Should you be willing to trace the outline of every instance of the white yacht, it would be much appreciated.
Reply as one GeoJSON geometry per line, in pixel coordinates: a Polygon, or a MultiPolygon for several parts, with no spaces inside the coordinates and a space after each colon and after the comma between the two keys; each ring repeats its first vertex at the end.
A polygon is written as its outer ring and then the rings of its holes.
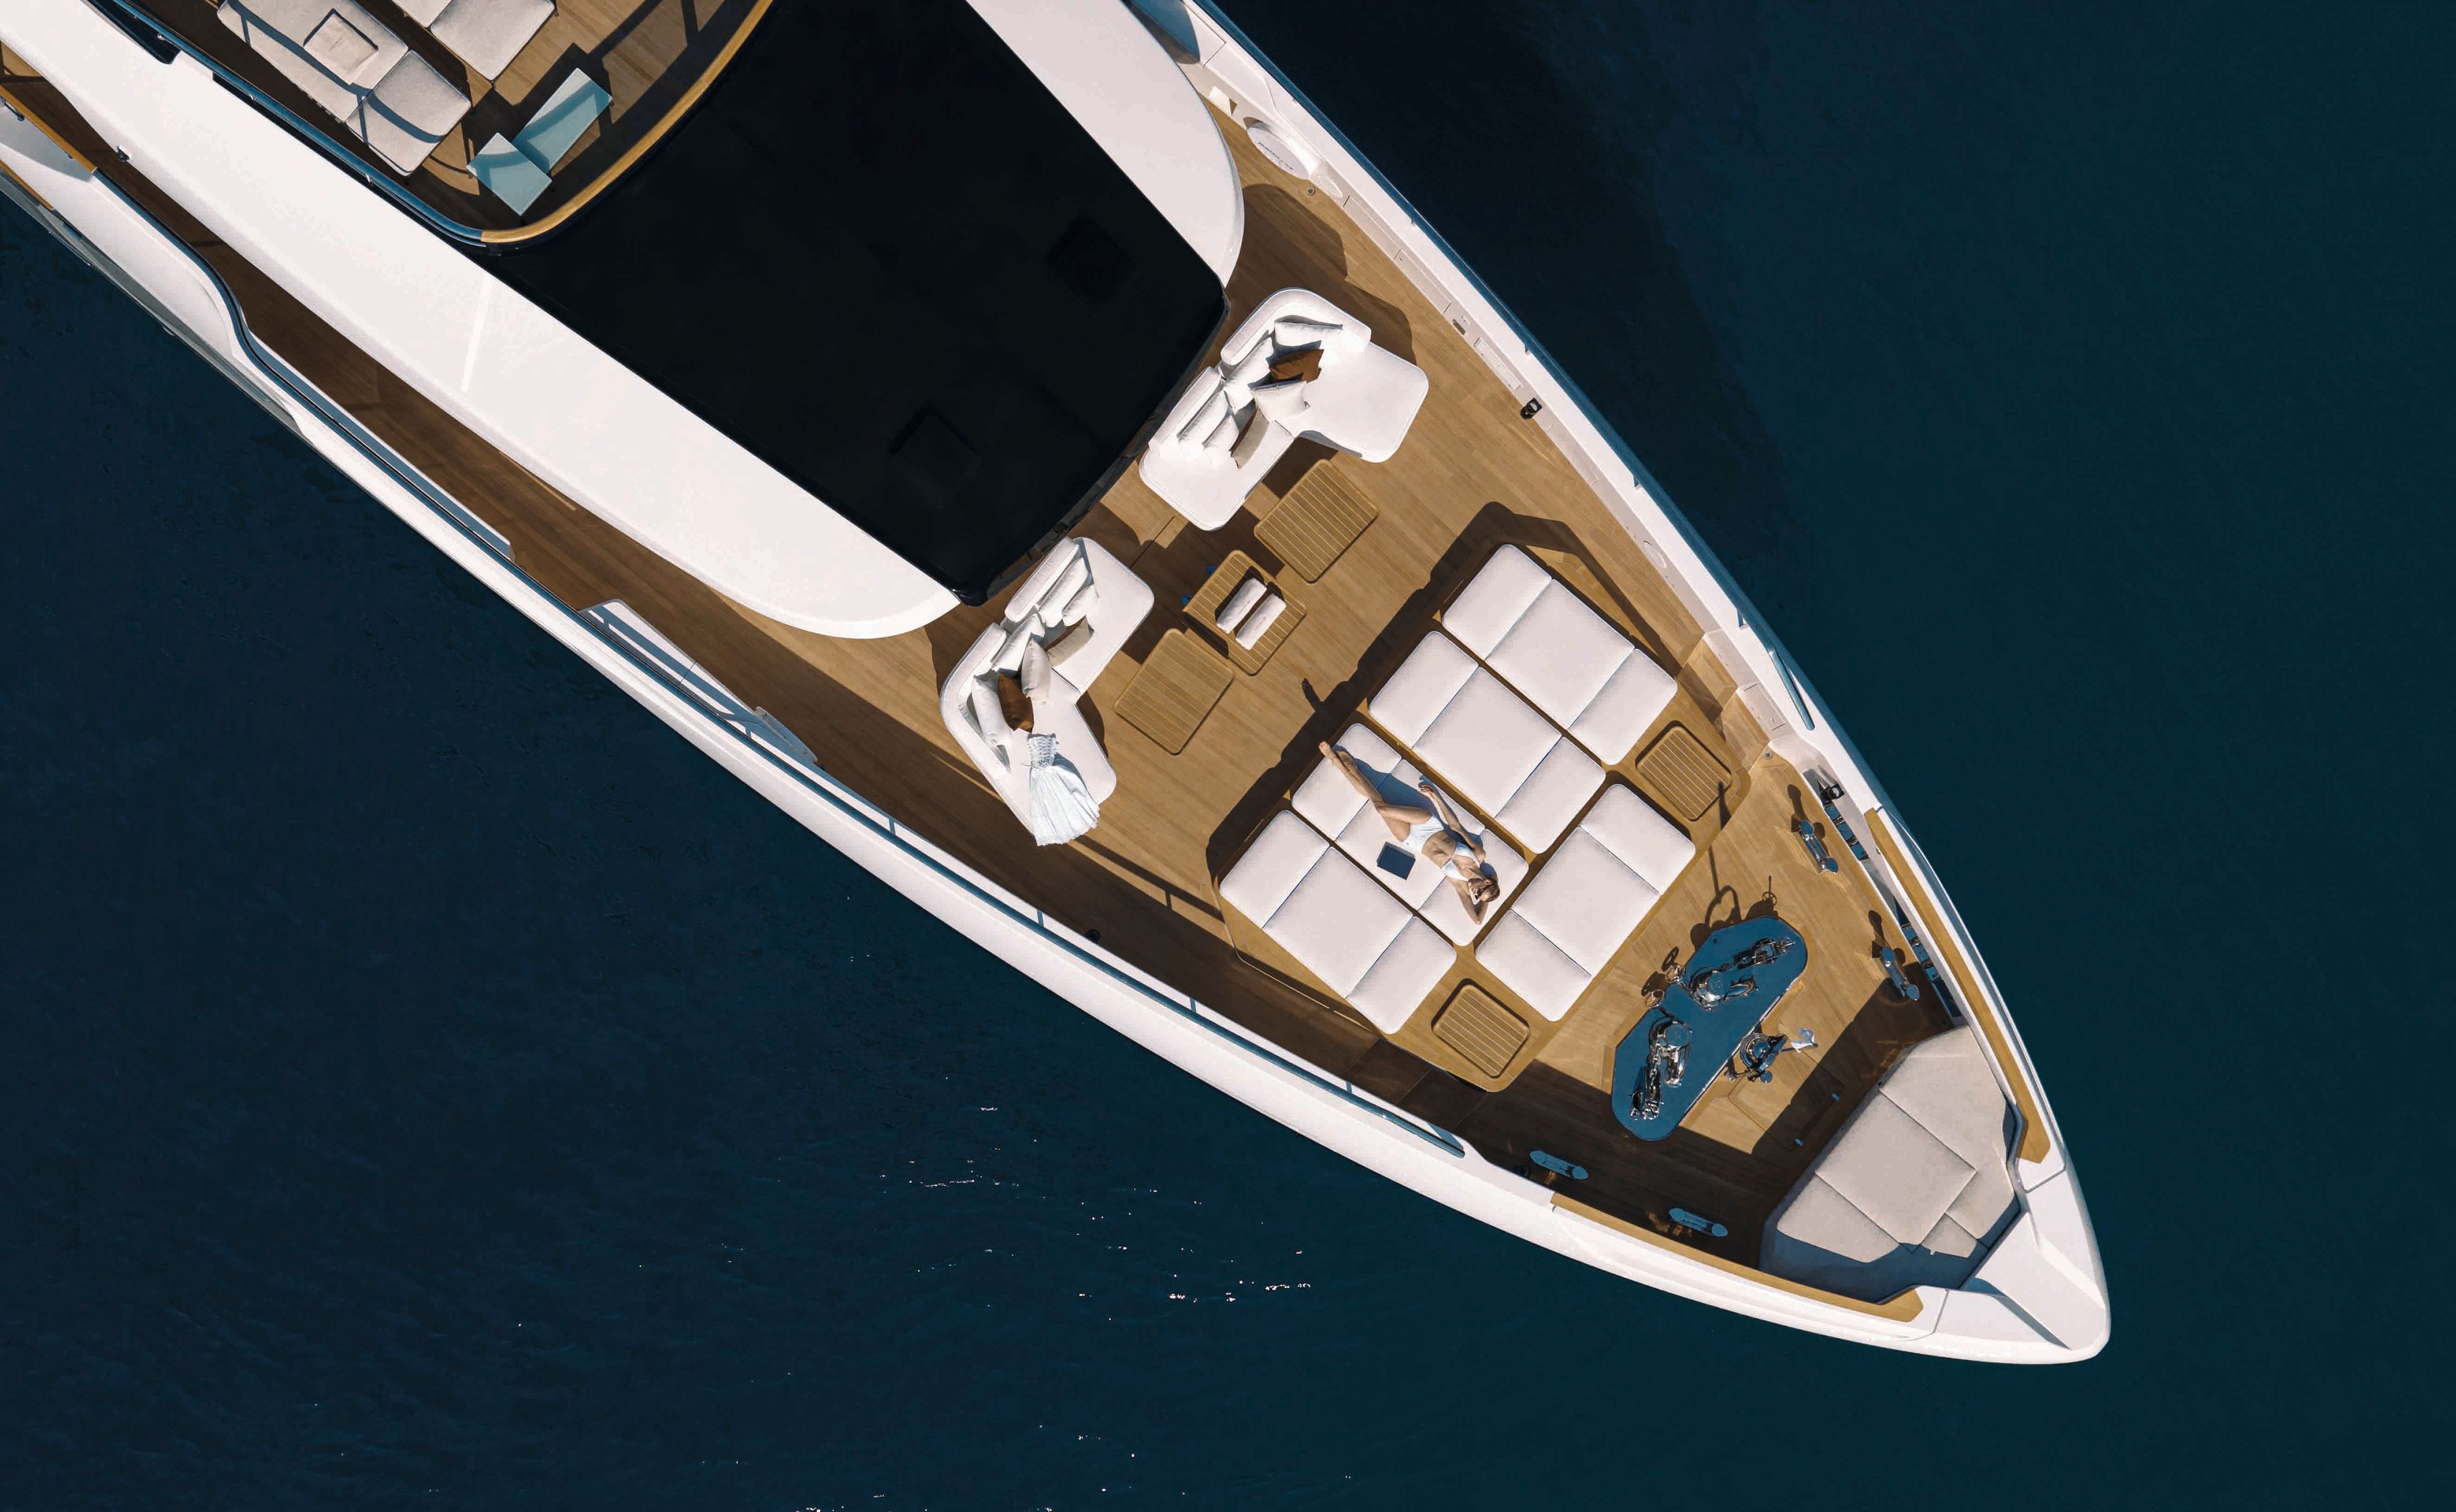
{"type": "Polygon", "coordinates": [[[1252,1109],[1462,1214],[1616,1276],[1758,1318],[1902,1351],[2017,1363],[2087,1359],[2110,1335],[2104,1274],[2066,1143],[2002,996],[1939,880],[1831,714],[1641,463],[1440,236],[1208,0],[0,0],[0,189],[464,569],[815,834],[1025,975],[1252,1109]]]}

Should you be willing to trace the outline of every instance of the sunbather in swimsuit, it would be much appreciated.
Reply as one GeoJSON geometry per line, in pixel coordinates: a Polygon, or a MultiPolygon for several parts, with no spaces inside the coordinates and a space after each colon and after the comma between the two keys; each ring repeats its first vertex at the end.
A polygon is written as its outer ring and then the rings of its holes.
{"type": "Polygon", "coordinates": [[[1319,746],[1374,808],[1388,828],[1396,843],[1438,867],[1459,894],[1471,921],[1480,923],[1488,908],[1498,899],[1501,890],[1484,845],[1436,787],[1427,781],[1417,784],[1422,804],[1395,803],[1386,798],[1349,753],[1324,741],[1319,746]]]}

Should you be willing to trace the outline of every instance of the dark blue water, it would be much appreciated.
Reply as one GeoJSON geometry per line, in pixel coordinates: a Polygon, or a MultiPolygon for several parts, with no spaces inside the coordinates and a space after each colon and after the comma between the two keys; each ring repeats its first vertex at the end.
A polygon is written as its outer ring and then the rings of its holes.
{"type": "Polygon", "coordinates": [[[2437,1501],[2448,1408],[2446,1060],[2451,543],[2450,10],[2445,6],[1439,3],[1247,0],[1238,14],[1522,313],[1642,451],[1775,623],[1899,800],[1990,954],[2076,1148],[2117,1300],[2114,1346],[2086,1367],[2015,1372],[1854,1349],[1679,1302],[1504,1239],[1279,1131],[991,964],[769,809],[435,555],[12,212],[0,212],[0,1501],[14,1505],[852,1507],[2288,1504],[2437,1501]]]}

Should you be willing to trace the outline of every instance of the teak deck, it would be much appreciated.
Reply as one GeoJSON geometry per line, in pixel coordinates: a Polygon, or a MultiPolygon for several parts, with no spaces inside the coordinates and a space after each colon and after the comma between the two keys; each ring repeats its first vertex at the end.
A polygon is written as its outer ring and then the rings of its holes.
{"type": "Polygon", "coordinates": [[[1484,1154],[1619,1221],[1751,1265],[1768,1214],[1899,1052],[1947,1026],[1937,1002],[1904,1002],[1888,987],[1877,950],[1907,948],[1861,873],[1819,871],[1791,828],[1798,816],[1825,830],[1810,786],[1766,745],[1672,590],[1501,381],[1329,197],[1263,162],[1241,132],[1222,124],[1246,186],[1247,241],[1230,294],[1231,324],[1276,289],[1304,285],[1371,325],[1375,341],[1426,369],[1432,393],[1406,443],[1386,464],[1338,463],[1378,517],[1305,590],[1306,620],[1257,674],[1235,677],[1181,753],[1173,755],[1116,715],[1116,702],[1167,631],[1189,634],[1176,605],[1238,549],[1275,573],[1284,565],[1253,527],[1326,453],[1302,442],[1222,531],[1192,531],[1128,471],[1080,525],[1154,585],[1160,604],[1088,692],[1086,714],[1119,775],[1097,829],[1069,847],[1038,848],[942,727],[936,689],[997,609],[999,600],[887,641],[839,641],[788,628],[733,604],[523,472],[348,342],[122,165],[113,175],[221,271],[263,341],[510,540],[522,566],[574,607],[622,598],[734,690],[791,726],[830,772],[967,863],[1134,963],[1313,1062],[1463,1136],[1484,1154]],[[1635,784],[1692,832],[1700,855],[1578,1006],[1556,1027],[1525,1009],[1466,957],[1394,1037],[1335,1004],[1253,926],[1223,909],[1214,888],[1246,843],[1427,628],[1442,606],[1503,541],[1527,548],[1678,677],[1682,692],[1610,780],[1635,784]],[[1619,1128],[1607,1104],[1613,1049],[1643,1012],[1647,982],[1715,928],[1775,908],[1810,941],[1811,966],[1769,1027],[1814,1030],[1817,1049],[1779,1057],[1770,1085],[1720,1081],[1671,1139],[1643,1144],[1619,1128]],[[1529,1028],[1522,1041],[1481,1004],[1443,1034],[1434,1021],[1470,984],[1529,1028]],[[1714,1240],[1672,1223],[1674,1204],[1726,1224],[1729,1236],[1714,1240]],[[1538,1148],[1587,1170],[1580,1182],[1524,1162],[1538,1148]]]}

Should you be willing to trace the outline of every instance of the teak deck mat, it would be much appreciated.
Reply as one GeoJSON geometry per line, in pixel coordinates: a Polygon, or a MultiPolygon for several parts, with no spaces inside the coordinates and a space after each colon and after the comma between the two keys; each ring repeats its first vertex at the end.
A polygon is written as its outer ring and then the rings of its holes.
{"type": "Polygon", "coordinates": [[[1649,793],[1661,799],[1679,818],[1693,823],[1710,811],[1729,785],[1730,772],[1693,734],[1676,724],[1666,730],[1636,763],[1636,773],[1649,793]]]}
{"type": "Polygon", "coordinates": [[[1259,673],[1274,653],[1288,640],[1304,617],[1304,608],[1240,549],[1220,563],[1185,605],[1185,611],[1204,631],[1218,638],[1229,660],[1247,675],[1259,673]],[[1221,603],[1248,575],[1259,575],[1267,588],[1279,590],[1286,605],[1279,618],[1250,649],[1238,644],[1232,636],[1219,634],[1214,620],[1221,603]]]}
{"type": "Polygon", "coordinates": [[[1180,754],[1234,680],[1235,669],[1201,640],[1182,629],[1172,629],[1163,637],[1115,705],[1116,714],[1156,742],[1171,755],[1180,754]]]}
{"type": "Polygon", "coordinates": [[[1291,570],[1310,583],[1318,581],[1379,516],[1375,502],[1348,483],[1334,465],[1322,460],[1312,467],[1256,528],[1256,538],[1279,557],[1291,570]]]}
{"type": "Polygon", "coordinates": [[[1463,985],[1432,1021],[1431,1029],[1438,1037],[1488,1076],[1500,1077],[1528,1037],[1529,1028],[1522,1019],[1471,981],[1463,985]]]}

